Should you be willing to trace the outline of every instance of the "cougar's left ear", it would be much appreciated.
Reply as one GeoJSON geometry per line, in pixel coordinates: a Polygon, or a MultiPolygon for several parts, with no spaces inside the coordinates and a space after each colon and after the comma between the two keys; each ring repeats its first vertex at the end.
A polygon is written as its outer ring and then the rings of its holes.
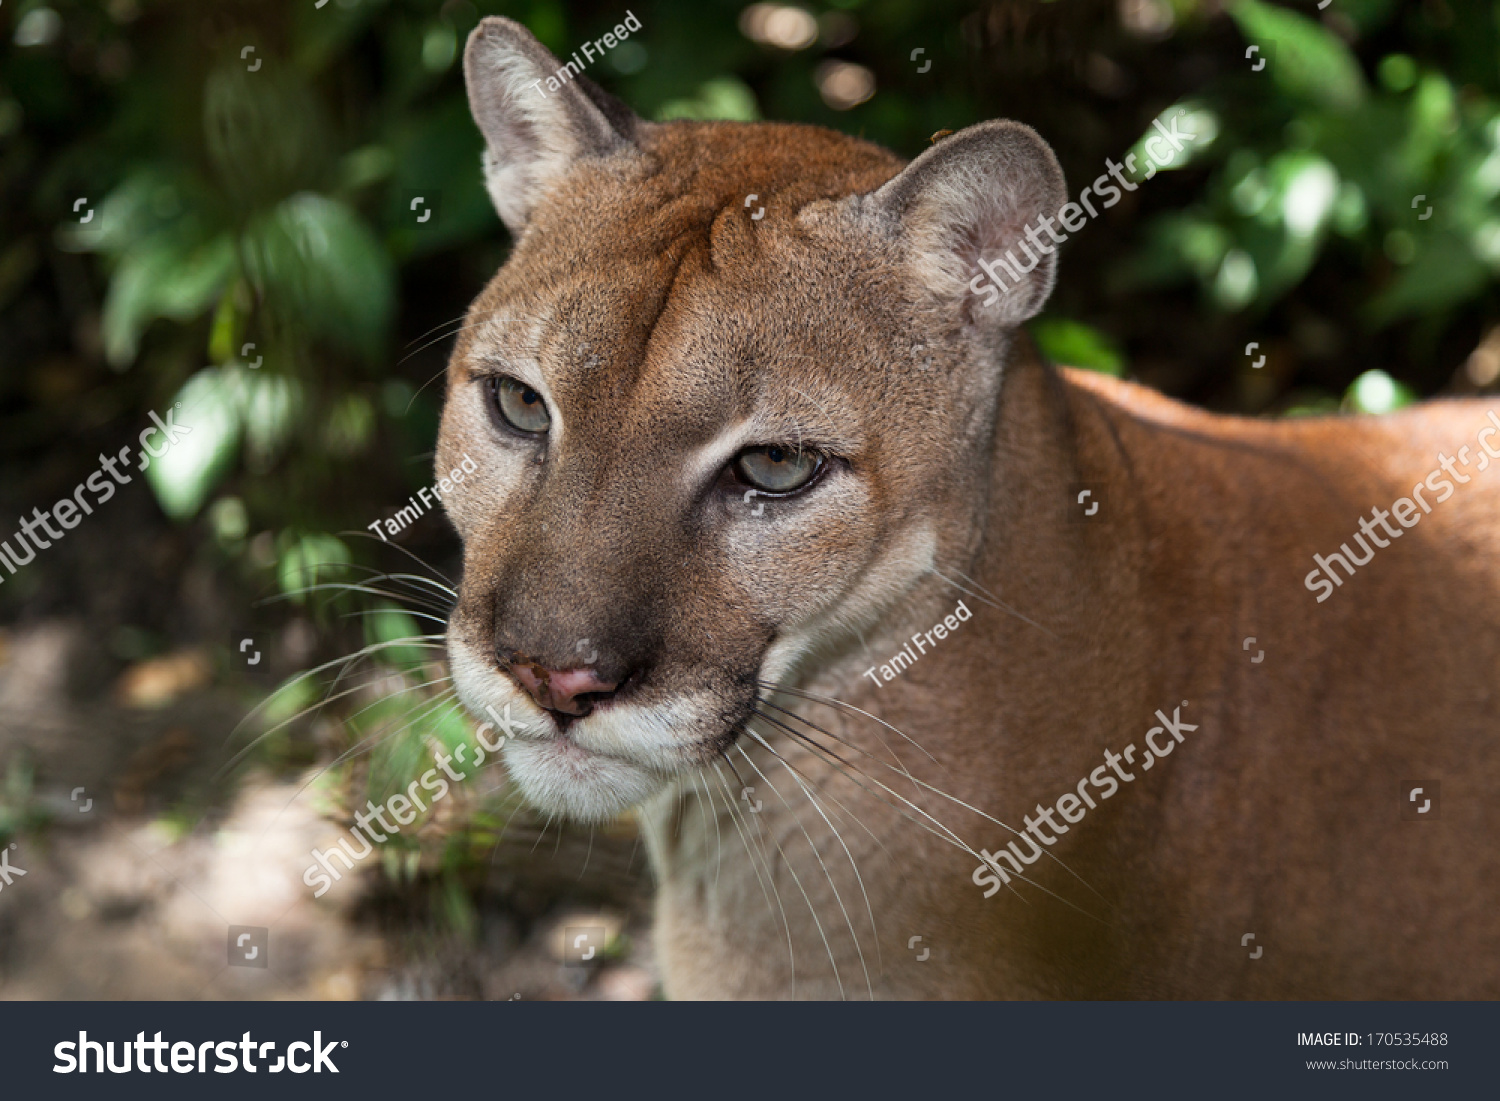
{"type": "Polygon", "coordinates": [[[1054,220],[1067,199],[1064,177],[1053,151],[1030,127],[1011,121],[992,121],[974,125],[937,143],[860,203],[860,214],[899,236],[914,280],[935,295],[958,303],[967,321],[982,329],[1011,329],[1039,313],[1049,296],[1056,277],[1058,242],[1044,230],[1043,218],[1054,220]]]}
{"type": "Polygon", "coordinates": [[[484,169],[486,186],[499,215],[512,233],[519,233],[546,192],[581,158],[609,156],[633,148],[637,128],[646,125],[624,105],[585,78],[569,72],[565,80],[556,77],[564,67],[524,26],[503,16],[483,19],[469,37],[464,56],[464,72],[471,112],[485,139],[484,169]]]}

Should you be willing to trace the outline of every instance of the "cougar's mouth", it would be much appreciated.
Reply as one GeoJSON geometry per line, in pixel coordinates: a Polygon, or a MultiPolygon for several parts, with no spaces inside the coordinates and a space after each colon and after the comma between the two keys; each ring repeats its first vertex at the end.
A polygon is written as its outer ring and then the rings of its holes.
{"type": "Polygon", "coordinates": [[[502,753],[510,776],[532,807],[583,822],[604,822],[649,799],[677,777],[715,758],[733,736],[722,701],[705,687],[670,693],[649,691],[647,684],[626,681],[599,700],[574,692],[568,700],[558,700],[553,690],[558,673],[522,660],[499,663],[459,637],[450,637],[450,656],[455,686],[467,709],[481,720],[502,713],[514,718],[514,736],[506,739],[502,753]],[[542,706],[547,702],[566,702],[567,709],[542,706]],[[529,674],[535,684],[521,679],[529,674]]]}

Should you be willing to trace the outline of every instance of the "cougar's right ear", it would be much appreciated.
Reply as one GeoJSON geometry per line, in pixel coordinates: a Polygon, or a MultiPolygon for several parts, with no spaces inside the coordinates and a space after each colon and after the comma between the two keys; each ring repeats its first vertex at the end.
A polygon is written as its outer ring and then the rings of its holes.
{"type": "Polygon", "coordinates": [[[980,329],[1011,329],[1039,313],[1050,293],[1056,276],[1056,248],[1041,231],[1044,218],[1055,218],[1067,198],[1063,174],[1050,147],[1030,128],[1012,121],[991,121],[969,127],[927,149],[894,178],[861,201],[861,215],[904,242],[908,264],[916,281],[937,298],[958,303],[965,319],[980,329]]]}
{"type": "Polygon", "coordinates": [[[585,78],[571,74],[554,89],[562,65],[523,25],[502,16],[484,18],[468,38],[464,59],[464,72],[471,112],[485,140],[484,169],[486,187],[503,222],[514,233],[520,233],[544,193],[581,158],[608,156],[634,147],[637,128],[644,125],[627,107],[585,78]]]}

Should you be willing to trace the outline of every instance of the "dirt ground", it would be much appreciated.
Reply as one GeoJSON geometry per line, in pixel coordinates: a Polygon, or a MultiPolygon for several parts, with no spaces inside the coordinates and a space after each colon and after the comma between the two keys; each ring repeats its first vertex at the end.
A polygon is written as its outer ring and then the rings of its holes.
{"type": "MultiPolygon", "coordinates": [[[[453,886],[426,865],[401,870],[378,853],[317,898],[302,879],[312,848],[328,849],[348,829],[347,815],[309,784],[316,766],[276,773],[266,767],[215,780],[227,756],[224,742],[249,708],[243,686],[218,684],[207,658],[187,651],[134,668],[105,694],[76,692],[77,678],[88,675],[89,630],[82,622],[52,619],[0,636],[0,826],[10,817],[9,884],[0,879],[0,999],[648,999],[658,994],[649,941],[649,872],[633,828],[578,834],[516,814],[488,858],[466,865],[464,920],[454,921],[439,902],[453,886]]],[[[487,767],[454,799],[447,828],[492,798],[505,781],[500,769],[487,767]]]]}

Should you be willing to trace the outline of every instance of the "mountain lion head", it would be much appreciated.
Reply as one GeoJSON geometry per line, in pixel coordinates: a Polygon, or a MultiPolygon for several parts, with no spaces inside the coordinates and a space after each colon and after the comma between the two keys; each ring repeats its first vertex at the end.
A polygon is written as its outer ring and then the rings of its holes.
{"type": "Polygon", "coordinates": [[[972,556],[988,491],[997,395],[1014,329],[1042,308],[1055,278],[1051,251],[1008,293],[987,305],[968,288],[980,258],[1016,246],[1026,226],[1067,198],[1056,158],[1032,130],[1012,122],[985,122],[941,140],[908,165],[875,145],[815,127],[771,123],[645,122],[581,76],[548,90],[559,63],[518,23],[490,17],[469,38],[464,65],[472,111],[485,140],[485,185],[515,242],[512,255],[473,304],[452,356],[436,463],[444,473],[468,457],[478,468],[447,501],[464,546],[464,576],[447,641],[459,695],[477,716],[508,716],[507,767],[537,808],[581,820],[601,821],[647,798],[680,775],[718,760],[740,734],[763,684],[785,684],[847,652],[906,596],[937,560],[972,556]]]}

